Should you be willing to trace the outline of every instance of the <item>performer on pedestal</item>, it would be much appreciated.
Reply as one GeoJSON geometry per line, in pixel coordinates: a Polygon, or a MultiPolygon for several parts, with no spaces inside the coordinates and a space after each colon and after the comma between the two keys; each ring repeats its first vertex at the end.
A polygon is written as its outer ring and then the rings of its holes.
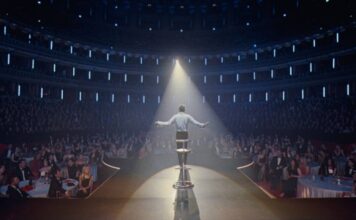
{"type": "MultiPolygon", "coordinates": [[[[179,112],[171,117],[168,121],[157,121],[156,120],[155,125],[159,127],[169,126],[170,125],[175,124],[176,130],[176,139],[177,149],[186,148],[187,148],[188,140],[188,123],[192,123],[197,126],[202,128],[206,127],[209,123],[209,122],[202,123],[193,118],[192,116],[186,113],[185,112],[185,107],[184,105],[180,105],[178,109],[179,112]]],[[[184,165],[185,163],[186,158],[182,159],[183,158],[178,157],[179,161],[179,165],[182,167],[184,161],[184,165]]]]}

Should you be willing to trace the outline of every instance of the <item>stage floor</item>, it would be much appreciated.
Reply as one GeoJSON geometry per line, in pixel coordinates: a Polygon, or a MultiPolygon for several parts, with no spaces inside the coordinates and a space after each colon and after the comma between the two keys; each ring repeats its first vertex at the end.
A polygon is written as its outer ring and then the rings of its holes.
{"type": "MultiPolygon", "coordinates": [[[[128,220],[131,219],[161,220],[174,219],[204,219],[209,220],[224,219],[228,220],[247,219],[279,219],[265,204],[251,194],[248,190],[238,183],[215,171],[198,166],[189,166],[191,179],[195,186],[189,190],[176,190],[171,186],[178,178],[179,170],[172,167],[162,170],[147,179],[138,186],[134,186],[136,190],[126,189],[127,185],[122,179],[115,177],[101,188],[96,191],[90,199],[101,198],[111,198],[115,195],[127,200],[126,204],[118,209],[115,218],[128,220]]],[[[127,184],[132,186],[132,182],[127,184]]],[[[134,179],[129,178],[129,181],[134,179]]]]}
{"type": "Polygon", "coordinates": [[[225,160],[207,157],[200,161],[192,161],[195,165],[191,165],[190,175],[192,181],[195,185],[193,189],[179,194],[177,203],[177,191],[172,186],[178,178],[179,170],[175,169],[176,157],[154,157],[146,160],[135,160],[113,161],[112,165],[117,165],[122,168],[96,189],[90,197],[86,199],[31,199],[23,201],[11,201],[7,199],[0,199],[0,220],[45,219],[57,220],[70,219],[77,220],[81,219],[88,220],[179,220],[215,220],[262,219],[289,219],[293,220],[310,219],[356,219],[356,213],[354,209],[356,205],[356,199],[271,199],[244,175],[236,169],[236,164],[230,164],[225,160]],[[182,203],[181,198],[187,198],[182,203]]]}

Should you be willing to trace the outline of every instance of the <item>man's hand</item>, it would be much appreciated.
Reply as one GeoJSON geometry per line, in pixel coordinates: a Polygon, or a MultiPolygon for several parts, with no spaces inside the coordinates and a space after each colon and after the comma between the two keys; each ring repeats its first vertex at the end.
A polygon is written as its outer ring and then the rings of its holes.
{"type": "Polygon", "coordinates": [[[211,122],[207,122],[205,123],[204,123],[202,127],[204,128],[211,122]]]}
{"type": "Polygon", "coordinates": [[[157,127],[161,126],[160,125],[158,121],[155,121],[155,126],[157,127]]]}

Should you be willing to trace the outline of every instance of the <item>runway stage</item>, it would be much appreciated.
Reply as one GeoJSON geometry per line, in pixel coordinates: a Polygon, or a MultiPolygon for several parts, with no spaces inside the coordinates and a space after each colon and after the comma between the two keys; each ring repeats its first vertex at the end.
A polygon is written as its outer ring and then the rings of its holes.
{"type": "Polygon", "coordinates": [[[19,203],[14,203],[7,200],[1,200],[0,209],[0,219],[48,219],[99,220],[103,219],[112,220],[176,220],[195,220],[199,219],[204,220],[273,219],[293,219],[297,220],[304,219],[356,219],[356,214],[353,210],[356,204],[354,199],[271,199],[231,164],[223,167],[217,165],[227,165],[227,160],[212,161],[207,158],[196,165],[191,165],[190,175],[192,181],[195,185],[193,189],[183,192],[177,197],[177,191],[172,186],[177,179],[179,170],[175,169],[176,158],[165,158],[158,157],[144,160],[125,160],[126,165],[119,161],[123,168],[106,181],[87,199],[72,199],[68,200],[46,199],[32,199],[19,203]]]}
{"type": "Polygon", "coordinates": [[[208,219],[225,219],[230,220],[254,218],[255,219],[278,219],[271,210],[262,202],[253,196],[248,190],[238,183],[219,173],[210,169],[198,166],[189,166],[191,179],[195,186],[193,189],[185,190],[176,190],[171,186],[178,178],[179,170],[174,167],[167,168],[153,175],[146,180],[133,192],[124,188],[128,185],[119,178],[115,178],[111,181],[106,183],[105,187],[98,190],[91,198],[109,198],[114,195],[118,195],[124,199],[129,198],[123,207],[117,212],[115,217],[119,219],[149,219],[156,220],[160,219],[164,220],[169,219],[208,219]]]}

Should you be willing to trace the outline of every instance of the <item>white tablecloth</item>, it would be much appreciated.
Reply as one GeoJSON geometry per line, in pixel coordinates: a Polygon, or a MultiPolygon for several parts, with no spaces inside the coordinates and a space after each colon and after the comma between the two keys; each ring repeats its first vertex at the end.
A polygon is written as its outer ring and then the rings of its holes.
{"type": "MultiPolygon", "coordinates": [[[[34,188],[31,190],[27,192],[30,196],[30,197],[37,198],[46,198],[48,193],[50,184],[40,181],[34,181],[34,188]]],[[[68,185],[68,184],[64,182],[63,183],[63,189],[67,191],[75,191],[78,185],[78,181],[73,179],[68,179],[75,185],[69,186],[68,185]]],[[[6,195],[7,190],[8,186],[7,185],[1,187],[0,192],[1,194],[6,195]]],[[[28,179],[27,181],[22,181],[19,183],[19,187],[21,188],[29,184],[29,183],[28,179]]]]}
{"type": "Polygon", "coordinates": [[[319,176],[308,175],[308,176],[302,177],[298,179],[298,183],[297,198],[326,198],[339,197],[343,197],[352,192],[352,180],[350,179],[347,180],[343,179],[340,182],[340,184],[337,183],[337,179],[334,177],[324,177],[324,180],[321,180],[319,176]]]}

